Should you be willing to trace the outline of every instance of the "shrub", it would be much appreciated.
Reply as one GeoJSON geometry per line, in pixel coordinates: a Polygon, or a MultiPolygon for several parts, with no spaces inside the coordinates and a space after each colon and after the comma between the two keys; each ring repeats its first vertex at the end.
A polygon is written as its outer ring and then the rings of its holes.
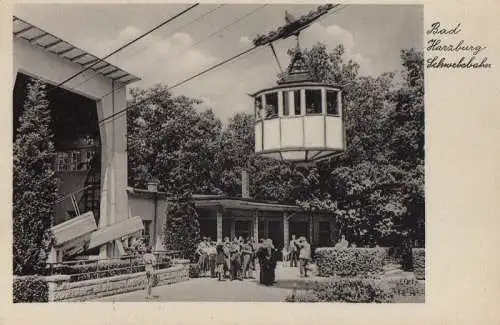
{"type": "Polygon", "coordinates": [[[395,296],[417,296],[424,295],[425,291],[425,287],[415,279],[408,279],[402,278],[404,279],[398,279],[394,281],[390,281],[389,284],[395,296]]]}
{"type": "Polygon", "coordinates": [[[201,272],[199,265],[195,263],[191,263],[189,269],[189,277],[192,278],[198,278],[200,275],[200,270],[201,272]]]}
{"type": "Polygon", "coordinates": [[[355,276],[379,274],[383,273],[383,267],[387,253],[385,249],[381,248],[340,248],[324,247],[316,249],[316,260],[319,276],[355,276]]]}
{"type": "Polygon", "coordinates": [[[318,302],[320,301],[317,295],[311,290],[294,290],[292,293],[285,297],[285,302],[318,302]]]}
{"type": "Polygon", "coordinates": [[[167,216],[163,225],[164,237],[163,241],[164,247],[168,250],[180,250],[188,260],[194,261],[196,256],[195,253],[200,240],[200,229],[198,217],[193,200],[189,193],[183,193],[183,194],[170,201],[167,206],[167,216]]]}
{"type": "Polygon", "coordinates": [[[413,271],[415,275],[418,280],[424,280],[425,278],[425,249],[423,248],[414,248],[413,250],[412,248],[413,266],[413,271]]]}
{"type": "Polygon", "coordinates": [[[57,199],[57,177],[53,170],[53,155],[55,151],[53,141],[54,136],[50,126],[50,110],[46,95],[45,85],[40,80],[31,80],[28,85],[22,112],[17,124],[13,146],[13,270],[15,275],[31,275],[39,273],[45,266],[46,258],[50,248],[50,237],[48,233],[54,215],[52,203],[57,199]]]}
{"type": "MultiPolygon", "coordinates": [[[[98,263],[74,265],[66,265],[54,268],[54,274],[65,274],[71,276],[71,281],[74,282],[83,281],[93,279],[109,277],[124,274],[136,273],[145,271],[145,267],[141,259],[136,259],[131,262],[127,260],[102,261],[98,263]]],[[[172,266],[172,262],[170,258],[165,256],[158,259],[158,268],[161,269],[167,268],[172,266]]]]}
{"type": "Polygon", "coordinates": [[[13,285],[13,303],[34,302],[48,302],[48,286],[46,281],[42,277],[34,276],[29,276],[25,277],[14,278],[13,285]]]}
{"type": "Polygon", "coordinates": [[[394,294],[388,285],[381,280],[376,278],[336,278],[331,281],[325,282],[319,282],[313,290],[320,302],[339,302],[362,303],[368,303],[372,302],[379,303],[384,303],[393,302],[394,298],[394,294]]]}

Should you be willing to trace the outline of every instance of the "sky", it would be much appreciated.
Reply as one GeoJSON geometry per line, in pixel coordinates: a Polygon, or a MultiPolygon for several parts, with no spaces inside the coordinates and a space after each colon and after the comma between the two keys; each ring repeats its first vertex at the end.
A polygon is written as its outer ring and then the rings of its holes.
{"type": "MultiPolygon", "coordinates": [[[[292,4],[229,4],[200,4],[200,5],[107,60],[111,63],[143,79],[130,86],[144,88],[160,83],[170,86],[251,47],[251,40],[259,34],[264,34],[284,24],[285,10],[297,17],[315,9],[318,5],[292,4]]],[[[423,7],[419,5],[349,5],[340,5],[300,34],[300,44],[302,48],[309,48],[321,41],[330,50],[340,43],[346,48],[346,59],[351,58],[360,64],[360,74],[376,76],[383,72],[396,71],[401,67],[400,50],[411,48],[423,50],[423,7]]],[[[188,4],[147,3],[139,4],[16,4],[14,11],[15,15],[97,56],[103,57],[124,44],[188,7],[188,4]]],[[[275,85],[279,68],[269,47],[264,47],[255,51],[172,90],[175,95],[184,95],[203,100],[200,109],[212,108],[216,116],[226,121],[237,112],[253,112],[252,101],[248,94],[275,85]]],[[[285,69],[290,61],[285,51],[295,46],[296,41],[292,38],[274,43],[280,63],[285,69]]]]}

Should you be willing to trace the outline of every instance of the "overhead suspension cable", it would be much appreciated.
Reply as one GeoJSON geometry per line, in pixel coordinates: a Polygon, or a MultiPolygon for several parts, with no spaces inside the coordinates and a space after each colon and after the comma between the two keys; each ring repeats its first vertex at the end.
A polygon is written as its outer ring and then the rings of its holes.
{"type": "MultiPolygon", "coordinates": [[[[251,52],[260,46],[267,45],[267,42],[266,44],[255,46],[244,51],[211,67],[195,75],[173,85],[173,86],[165,88],[167,91],[177,87],[198,77],[210,71],[215,69],[220,66],[240,57],[241,56],[251,52]]],[[[149,100],[155,99],[158,95],[158,94],[143,99],[124,108],[116,112],[111,115],[106,117],[99,121],[99,124],[105,123],[107,121],[114,118],[118,115],[122,114],[132,108],[134,108],[143,103],[149,100]]],[[[332,13],[336,13],[345,8],[345,6],[337,10],[332,13]]],[[[263,6],[246,15],[247,16],[256,11],[262,8],[263,6]]],[[[335,5],[336,8],[340,5],[335,5]]],[[[234,23],[233,21],[230,25],[234,23]]]]}
{"type": "Polygon", "coordinates": [[[186,52],[190,49],[204,42],[214,36],[221,33],[221,32],[238,23],[250,16],[254,14],[258,11],[269,5],[270,4],[265,4],[260,6],[248,13],[243,16],[240,17],[230,23],[211,33],[204,38],[196,42],[181,52],[176,54],[182,54],[186,52]]]}
{"type": "Polygon", "coordinates": [[[126,48],[141,39],[160,28],[174,20],[199,5],[199,3],[196,3],[185,9],[179,13],[168,19],[146,32],[113,51],[101,59],[88,66],[59,83],[54,89],[62,86],[90,69],[94,66],[105,60],[126,48]]]}
{"type": "MultiPolygon", "coordinates": [[[[172,86],[165,89],[168,91],[177,87],[198,77],[221,66],[234,60],[242,56],[255,50],[259,46],[254,46],[250,48],[233,56],[233,57],[226,59],[188,78],[175,84],[172,86]]],[[[103,123],[111,119],[112,119],[118,115],[123,113],[147,101],[155,98],[162,94],[158,94],[143,99],[138,102],[124,108],[111,115],[108,116],[99,121],[99,124],[103,123]]]]}
{"type": "MultiPolygon", "coordinates": [[[[171,35],[187,27],[209,15],[223,7],[227,5],[228,4],[221,4],[216,7],[212,9],[205,12],[196,18],[192,20],[186,24],[180,27],[169,33],[169,35],[171,35]]],[[[129,58],[138,54],[142,52],[146,49],[152,45],[146,45],[146,46],[130,55],[129,58]]],[[[165,37],[160,38],[164,40],[165,37]]]]}
{"type": "MultiPolygon", "coordinates": [[[[206,12],[184,25],[176,29],[167,35],[171,35],[189,26],[221,8],[227,4],[221,4],[215,8],[210,10],[206,12]]],[[[73,90],[82,85],[98,77],[100,75],[96,74],[91,76],[79,83],[72,87],[69,91],[73,90]]],[[[126,87],[128,84],[124,84],[123,86],[113,89],[100,97],[98,100],[101,100],[116,91],[126,87]]],[[[151,46],[150,44],[137,51],[128,56],[128,58],[132,57],[142,52],[151,46]]],[[[54,98],[51,98],[51,102],[57,101],[57,97],[58,98],[64,94],[60,94],[54,98]]]]}
{"type": "MultiPolygon", "coordinates": [[[[218,34],[241,21],[265,7],[269,4],[264,4],[255,9],[241,17],[235,20],[221,28],[211,33],[204,38],[196,42],[187,48],[180,52],[175,53],[176,56],[181,55],[186,52],[190,49],[204,42],[213,36],[218,34]]],[[[127,85],[122,85],[122,86],[108,92],[98,99],[102,99],[112,94],[113,92],[127,87],[127,85]]],[[[220,8],[224,4],[206,13],[202,16],[204,16],[220,8]]],[[[182,27],[183,28],[198,20],[201,16],[187,25],[182,27]]],[[[131,55],[133,55],[143,50],[139,50],[139,51],[131,55]]],[[[89,78],[92,79],[93,77],[89,78]]],[[[82,82],[85,83],[86,81],[82,82]]],[[[161,59],[164,60],[164,58],[161,59]]]]}

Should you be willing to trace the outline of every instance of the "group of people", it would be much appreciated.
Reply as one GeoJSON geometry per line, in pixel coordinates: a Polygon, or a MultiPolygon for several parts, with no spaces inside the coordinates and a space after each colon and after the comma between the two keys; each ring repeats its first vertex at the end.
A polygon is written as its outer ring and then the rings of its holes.
{"type": "Polygon", "coordinates": [[[262,239],[258,242],[250,238],[235,237],[232,241],[227,237],[223,241],[215,242],[208,237],[203,237],[197,248],[196,253],[198,256],[198,265],[201,275],[216,278],[220,281],[227,279],[234,280],[241,280],[250,278],[254,278],[254,273],[257,269],[255,265],[259,264],[260,284],[272,285],[275,278],[274,273],[279,256],[270,239],[266,240],[262,239]]]}

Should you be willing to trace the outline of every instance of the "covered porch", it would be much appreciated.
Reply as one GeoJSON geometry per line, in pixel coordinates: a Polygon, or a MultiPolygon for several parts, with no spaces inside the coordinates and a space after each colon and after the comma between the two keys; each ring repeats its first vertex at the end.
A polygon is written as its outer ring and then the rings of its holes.
{"type": "Polygon", "coordinates": [[[199,216],[201,237],[210,237],[211,239],[222,240],[226,237],[232,238],[237,237],[260,239],[265,238],[272,239],[275,246],[279,249],[287,248],[292,235],[306,237],[313,246],[332,246],[337,240],[337,228],[333,217],[324,213],[305,214],[298,206],[282,204],[274,202],[266,202],[237,198],[223,198],[217,199],[210,198],[206,199],[196,199],[195,202],[199,216]]]}

